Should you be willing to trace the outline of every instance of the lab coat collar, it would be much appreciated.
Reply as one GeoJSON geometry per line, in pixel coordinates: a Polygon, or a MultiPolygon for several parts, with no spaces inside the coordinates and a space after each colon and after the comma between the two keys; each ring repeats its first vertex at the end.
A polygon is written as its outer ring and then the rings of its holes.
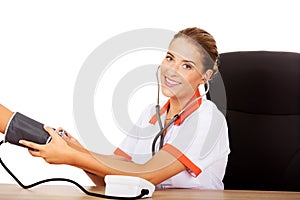
{"type": "MultiPolygon", "coordinates": [[[[178,125],[178,126],[182,124],[185,119],[196,110],[199,108],[202,102],[202,98],[200,98],[200,99],[196,101],[192,104],[180,115],[179,115],[178,119],[175,120],[174,125],[178,125]]],[[[160,110],[160,115],[163,115],[168,109],[170,105],[170,100],[168,100],[165,104],[160,110]]],[[[188,103],[199,97],[200,97],[200,93],[198,89],[188,103]]],[[[149,123],[154,124],[157,122],[157,117],[155,113],[150,120],[149,123]]]]}

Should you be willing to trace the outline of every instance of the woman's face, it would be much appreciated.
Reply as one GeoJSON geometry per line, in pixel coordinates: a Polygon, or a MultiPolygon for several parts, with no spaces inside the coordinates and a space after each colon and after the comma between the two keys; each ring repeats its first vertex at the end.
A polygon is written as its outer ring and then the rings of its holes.
{"type": "Polygon", "coordinates": [[[166,97],[175,98],[179,100],[189,98],[193,95],[198,88],[199,85],[204,83],[202,74],[203,70],[202,57],[200,53],[199,48],[194,44],[185,38],[180,37],[173,40],[170,45],[166,56],[162,62],[161,67],[161,84],[162,92],[166,97]]]}

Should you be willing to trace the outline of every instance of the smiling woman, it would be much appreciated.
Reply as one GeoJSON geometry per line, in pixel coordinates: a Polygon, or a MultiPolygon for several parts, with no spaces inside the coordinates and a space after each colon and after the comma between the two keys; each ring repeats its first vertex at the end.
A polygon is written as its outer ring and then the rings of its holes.
{"type": "Polygon", "coordinates": [[[174,111],[173,114],[178,113],[184,107],[194,94],[200,85],[205,83],[206,80],[210,79],[213,72],[211,69],[204,71],[204,66],[202,63],[202,56],[199,52],[199,48],[187,39],[183,37],[180,37],[173,40],[170,46],[166,56],[161,65],[161,77],[163,78],[162,83],[162,91],[165,96],[170,97],[170,101],[172,101],[172,108],[173,110],[176,102],[177,106],[177,110],[174,111]]]}
{"type": "Polygon", "coordinates": [[[161,88],[164,95],[170,99],[157,111],[155,104],[147,107],[132,130],[111,156],[94,153],[85,148],[69,134],[60,137],[51,127],[44,127],[53,140],[45,145],[22,140],[21,144],[29,147],[29,152],[32,156],[41,157],[47,162],[53,164],[68,164],[84,170],[97,185],[103,184],[103,178],[107,175],[122,175],[137,176],[145,179],[162,188],[187,188],[210,189],[223,189],[222,181],[225,171],[229,151],[229,146],[226,121],[223,115],[211,101],[202,98],[198,88],[199,86],[208,82],[217,68],[218,53],[215,40],[210,34],[202,29],[194,27],[185,29],[176,34],[170,43],[168,51],[160,66],[161,88]],[[151,149],[153,140],[159,130],[163,132],[159,145],[154,145],[154,156],[151,149]],[[211,141],[208,146],[207,141],[211,141]]]}

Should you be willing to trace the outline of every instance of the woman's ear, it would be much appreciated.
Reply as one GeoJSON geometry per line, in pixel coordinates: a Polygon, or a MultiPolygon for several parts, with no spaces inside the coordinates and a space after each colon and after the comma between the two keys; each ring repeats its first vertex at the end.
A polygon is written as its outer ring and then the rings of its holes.
{"type": "Polygon", "coordinates": [[[207,82],[209,80],[210,80],[213,74],[213,70],[210,69],[206,71],[202,76],[201,84],[203,84],[207,82]]]}

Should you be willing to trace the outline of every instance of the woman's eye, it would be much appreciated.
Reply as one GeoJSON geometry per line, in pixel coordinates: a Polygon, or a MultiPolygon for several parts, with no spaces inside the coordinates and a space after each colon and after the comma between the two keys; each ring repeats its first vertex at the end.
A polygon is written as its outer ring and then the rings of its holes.
{"type": "Polygon", "coordinates": [[[191,65],[185,64],[183,66],[184,69],[191,69],[193,67],[189,66],[191,65]]]}
{"type": "Polygon", "coordinates": [[[166,60],[168,61],[172,61],[173,60],[172,57],[168,56],[166,56],[166,60]]]}

